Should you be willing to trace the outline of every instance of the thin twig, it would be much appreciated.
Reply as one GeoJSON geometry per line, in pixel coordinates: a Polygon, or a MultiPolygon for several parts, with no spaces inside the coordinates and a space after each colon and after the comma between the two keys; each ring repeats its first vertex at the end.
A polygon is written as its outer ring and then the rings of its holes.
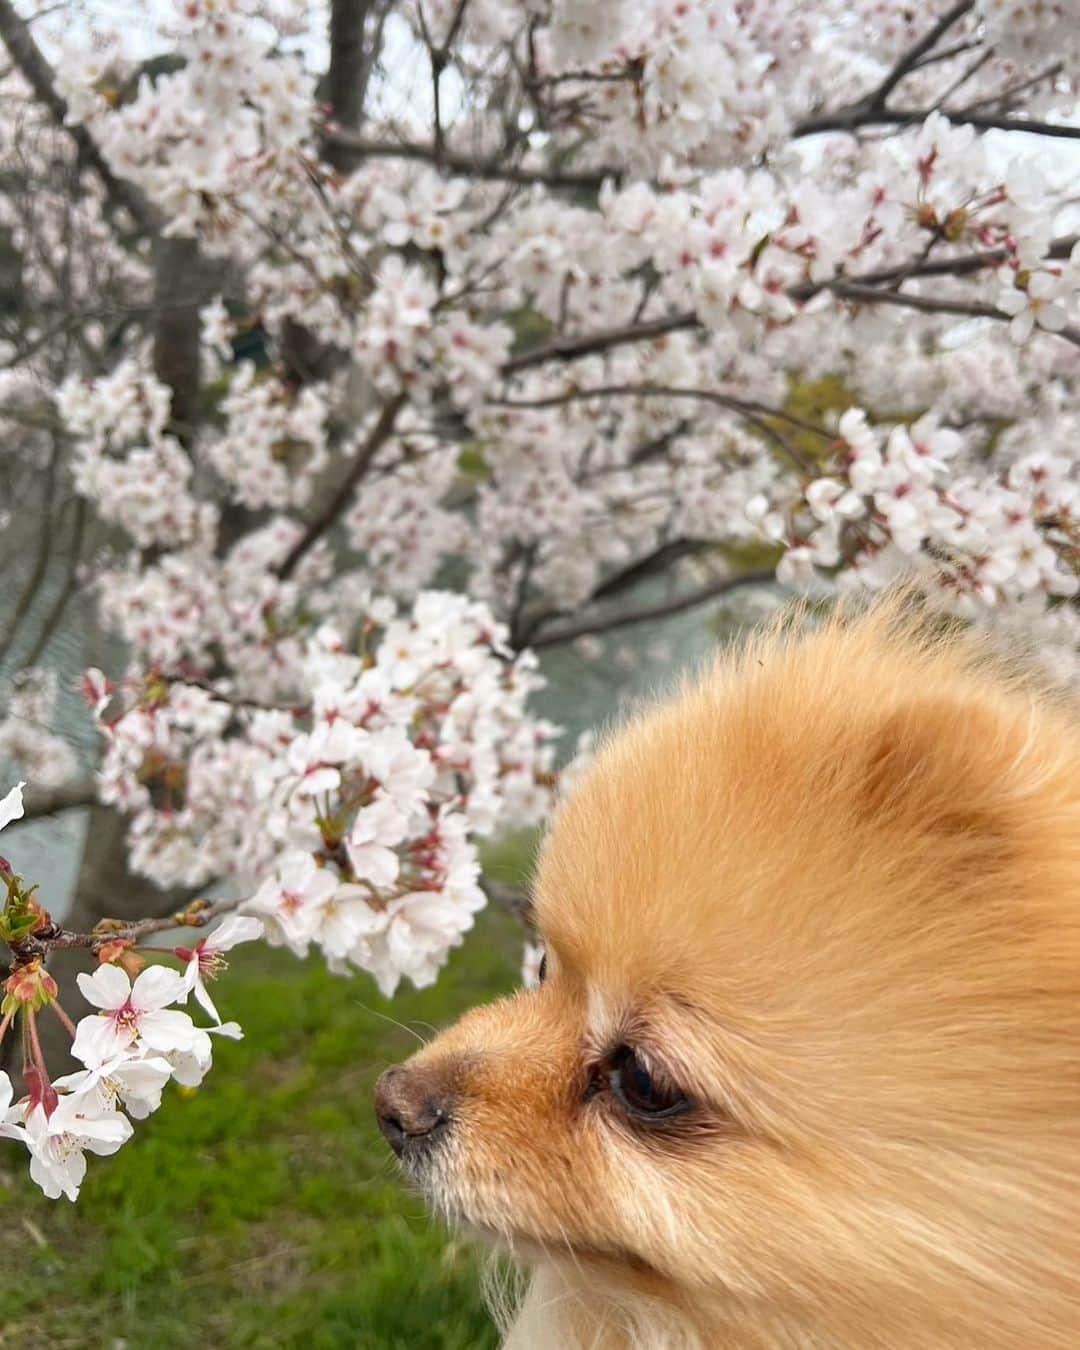
{"type": "Polygon", "coordinates": [[[584,636],[598,635],[645,622],[664,619],[723,596],[743,587],[768,584],[776,579],[773,569],[756,569],[730,577],[719,579],[695,591],[658,604],[604,618],[579,623],[533,637],[529,646],[538,650],[566,644],[584,636]]]}
{"type": "Polygon", "coordinates": [[[278,577],[288,579],[309,551],[337,521],[351,502],[356,488],[366,473],[378,451],[393,433],[395,421],[406,401],[406,394],[402,392],[396,395],[386,403],[364,443],[359,449],[348,473],[322,512],[313,520],[276,570],[278,577]]]}

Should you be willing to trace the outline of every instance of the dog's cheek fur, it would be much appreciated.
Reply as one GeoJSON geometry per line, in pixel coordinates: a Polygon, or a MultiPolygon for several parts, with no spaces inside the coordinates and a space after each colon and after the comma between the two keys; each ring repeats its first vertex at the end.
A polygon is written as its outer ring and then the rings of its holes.
{"type": "MultiPolygon", "coordinates": [[[[766,1141],[731,1131],[725,1121],[673,1125],[666,1129],[631,1123],[606,1094],[589,1098],[583,1068],[584,1002],[562,988],[547,988],[473,1010],[409,1062],[434,1080],[450,1105],[452,1126],[447,1137],[413,1173],[435,1210],[451,1223],[462,1221],[500,1237],[520,1257],[568,1258],[571,1270],[590,1270],[585,1288],[631,1291],[652,1310],[648,1318],[675,1316],[682,1288],[696,1301],[721,1284],[728,1298],[764,1299],[819,1279],[821,1243],[837,1239],[822,1223],[819,1163],[801,1172],[797,1161],[766,1141]],[[802,1233],[802,1251],[791,1239],[802,1233]]],[[[862,1249],[851,1250],[852,1269],[862,1249]]]]}

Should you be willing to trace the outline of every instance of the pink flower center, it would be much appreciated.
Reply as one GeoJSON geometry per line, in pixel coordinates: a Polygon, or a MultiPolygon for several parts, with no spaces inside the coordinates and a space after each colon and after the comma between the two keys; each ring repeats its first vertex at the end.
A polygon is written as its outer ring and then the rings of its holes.
{"type": "Polygon", "coordinates": [[[113,1011],[111,1015],[117,1030],[129,1033],[134,1036],[138,1031],[139,1012],[132,1005],[129,999],[123,1006],[113,1011]]]}

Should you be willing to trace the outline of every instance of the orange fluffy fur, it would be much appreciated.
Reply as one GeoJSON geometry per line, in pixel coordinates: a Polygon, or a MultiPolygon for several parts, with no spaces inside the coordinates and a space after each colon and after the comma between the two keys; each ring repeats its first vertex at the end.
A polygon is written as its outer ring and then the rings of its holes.
{"type": "Polygon", "coordinates": [[[468,1014],[406,1065],[451,1111],[447,1135],[413,1171],[439,1211],[501,1238],[533,1271],[507,1345],[515,1350],[716,1350],[726,1346],[1008,1350],[1080,1346],[1080,742],[1077,709],[986,652],[978,640],[911,617],[903,596],[809,634],[797,622],[778,625],[613,736],[556,815],[539,864],[534,908],[550,961],[545,985],[468,1014]],[[693,1101],[685,1117],[655,1125],[629,1120],[594,1069],[618,1045],[629,1045],[693,1101]]]}

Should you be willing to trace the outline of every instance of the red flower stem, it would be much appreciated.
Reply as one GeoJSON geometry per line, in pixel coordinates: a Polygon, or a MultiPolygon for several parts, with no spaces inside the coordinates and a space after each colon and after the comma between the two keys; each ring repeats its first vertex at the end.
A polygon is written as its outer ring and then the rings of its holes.
{"type": "Polygon", "coordinates": [[[71,1018],[57,1001],[55,1000],[49,1005],[70,1035],[74,1039],[76,1032],[75,1026],[71,1018]]]}
{"type": "Polygon", "coordinates": [[[0,1044],[2,1044],[4,1038],[14,1018],[15,1009],[6,1014],[0,1024],[0,1044]]]}
{"type": "Polygon", "coordinates": [[[34,1063],[40,1074],[43,1084],[48,1084],[50,1080],[38,1034],[34,1012],[28,1008],[27,1013],[30,1037],[34,1055],[34,1063]]]}

